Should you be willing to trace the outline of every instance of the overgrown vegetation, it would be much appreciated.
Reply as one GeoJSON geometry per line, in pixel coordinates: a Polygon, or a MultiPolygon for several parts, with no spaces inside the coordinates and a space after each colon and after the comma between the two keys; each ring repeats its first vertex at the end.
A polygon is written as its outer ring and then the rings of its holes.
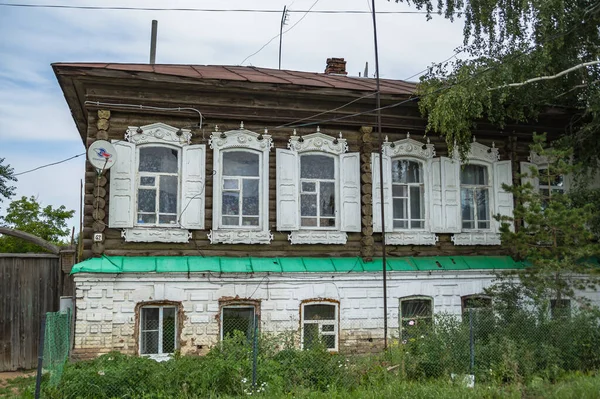
{"type": "MultiPolygon", "coordinates": [[[[571,386],[566,378],[577,374],[586,387],[581,389],[582,398],[600,386],[598,377],[581,377],[600,370],[600,317],[596,311],[582,311],[569,315],[555,315],[552,319],[546,309],[527,310],[523,303],[499,300],[493,309],[473,311],[471,319],[439,314],[432,323],[412,324],[405,341],[394,341],[388,351],[369,355],[355,355],[333,354],[318,346],[304,351],[295,348],[289,336],[262,336],[258,344],[257,386],[252,386],[253,345],[244,334],[238,334],[216,346],[204,357],[177,355],[165,362],[113,353],[104,355],[94,360],[68,364],[57,387],[44,382],[44,398],[192,398],[252,396],[275,397],[398,397],[399,391],[414,397],[552,397],[552,384],[566,384],[574,392],[581,387],[571,386]],[[470,373],[475,374],[476,390],[469,390],[462,386],[463,376],[470,373]],[[473,325],[474,369],[470,368],[470,332],[473,325]]],[[[32,397],[32,386],[23,392],[23,397],[32,397]]]]}

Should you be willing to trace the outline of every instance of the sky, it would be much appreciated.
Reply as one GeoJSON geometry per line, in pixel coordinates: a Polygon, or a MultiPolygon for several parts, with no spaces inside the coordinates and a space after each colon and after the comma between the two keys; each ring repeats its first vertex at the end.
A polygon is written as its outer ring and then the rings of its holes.
{"type": "MultiPolygon", "coordinates": [[[[52,62],[83,62],[148,63],[151,21],[158,20],[158,35],[156,63],[210,65],[250,65],[268,68],[278,68],[278,39],[274,40],[259,53],[240,63],[279,33],[281,13],[270,13],[102,10],[14,7],[0,6],[0,156],[18,173],[82,153],[85,149],[51,67],[52,62]]],[[[374,71],[374,50],[371,15],[367,14],[326,14],[291,12],[284,30],[294,27],[283,35],[282,56],[282,69],[316,72],[324,72],[326,59],[332,57],[346,58],[348,75],[358,76],[368,61],[371,76],[374,71]]],[[[447,59],[463,41],[461,20],[452,23],[436,15],[430,22],[421,14],[377,14],[380,70],[381,78],[405,79],[421,71],[432,64],[447,59]]],[[[291,11],[311,10],[369,10],[371,0],[172,0],[168,1],[144,0],[13,0],[0,3],[167,8],[250,9],[282,10],[285,5],[291,11]]],[[[69,226],[79,226],[80,181],[84,176],[84,156],[67,162],[18,176],[16,197],[35,196],[43,205],[64,206],[77,211],[69,226]]],[[[418,11],[406,5],[385,0],[376,0],[376,11],[418,11]]],[[[0,216],[8,204],[5,200],[0,206],[0,216]]]]}

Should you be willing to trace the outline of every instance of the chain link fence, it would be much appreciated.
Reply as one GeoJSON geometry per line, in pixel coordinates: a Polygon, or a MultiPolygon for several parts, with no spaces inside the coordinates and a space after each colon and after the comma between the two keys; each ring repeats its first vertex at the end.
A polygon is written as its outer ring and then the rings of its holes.
{"type": "Polygon", "coordinates": [[[54,385],[65,358],[66,326],[63,316],[57,315],[57,321],[48,322],[47,339],[49,346],[47,367],[54,367],[52,377],[44,382],[43,398],[122,398],[163,397],[184,398],[226,395],[236,396],[284,395],[293,392],[327,391],[336,387],[350,389],[392,379],[419,381],[444,379],[467,385],[521,383],[540,377],[551,380],[568,371],[600,370],[600,318],[594,311],[566,312],[503,308],[491,308],[485,298],[465,303],[462,314],[434,314],[430,304],[418,299],[400,305],[398,320],[388,330],[388,349],[384,349],[383,331],[377,317],[370,322],[342,317],[336,303],[319,303],[302,306],[298,320],[273,324],[271,320],[263,320],[253,307],[245,306],[222,309],[217,342],[205,356],[183,356],[178,353],[178,343],[175,339],[176,317],[169,307],[150,309],[140,315],[140,348],[151,353],[164,352],[160,362],[146,356],[134,357],[112,352],[90,361],[68,364],[59,383],[54,385]]]}

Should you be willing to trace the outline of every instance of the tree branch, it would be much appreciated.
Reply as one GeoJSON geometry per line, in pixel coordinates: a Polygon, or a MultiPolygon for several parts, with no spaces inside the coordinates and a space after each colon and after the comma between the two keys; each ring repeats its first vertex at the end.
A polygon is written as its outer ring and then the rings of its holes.
{"type": "Polygon", "coordinates": [[[59,254],[60,250],[56,245],[50,243],[43,239],[32,234],[17,230],[4,227],[0,227],[0,234],[14,237],[23,239],[41,247],[55,254],[59,254]]]}

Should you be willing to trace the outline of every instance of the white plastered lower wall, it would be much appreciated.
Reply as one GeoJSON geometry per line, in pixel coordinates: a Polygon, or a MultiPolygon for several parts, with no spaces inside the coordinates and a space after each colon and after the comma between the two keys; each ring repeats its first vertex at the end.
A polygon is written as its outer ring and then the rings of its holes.
{"type": "MultiPolygon", "coordinates": [[[[382,345],[384,318],[381,273],[293,273],[282,275],[211,274],[207,273],[177,274],[102,274],[80,273],[75,276],[76,297],[75,353],[85,358],[114,350],[132,354],[137,354],[136,323],[136,305],[150,301],[173,301],[181,304],[183,317],[179,340],[181,353],[206,353],[219,339],[219,321],[220,301],[234,298],[259,300],[262,332],[298,332],[300,327],[300,309],[302,301],[313,299],[325,299],[339,301],[340,317],[340,349],[358,349],[364,352],[382,345]]],[[[475,271],[441,272],[388,272],[388,337],[398,337],[399,299],[408,296],[427,296],[433,299],[434,313],[461,314],[461,296],[480,294],[496,277],[491,273],[475,271]]],[[[592,300],[600,301],[599,293],[589,294],[592,300]]]]}

